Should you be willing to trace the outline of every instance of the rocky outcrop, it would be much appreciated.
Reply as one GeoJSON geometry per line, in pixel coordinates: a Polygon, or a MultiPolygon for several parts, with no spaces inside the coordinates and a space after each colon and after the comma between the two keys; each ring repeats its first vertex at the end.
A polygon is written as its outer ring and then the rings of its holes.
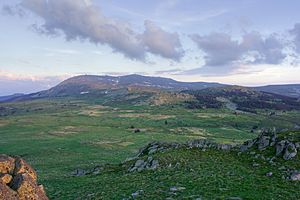
{"type": "Polygon", "coordinates": [[[278,138],[276,132],[276,130],[272,129],[266,129],[262,130],[260,135],[258,138],[251,140],[247,141],[242,145],[240,147],[240,152],[244,152],[252,148],[255,148],[261,151],[262,151],[268,148],[275,148],[275,156],[281,156],[284,160],[288,160],[292,159],[297,156],[297,153],[300,147],[299,142],[297,143],[288,139],[284,138],[278,138]]]}
{"type": "Polygon", "coordinates": [[[219,144],[207,139],[196,139],[198,140],[193,140],[186,143],[177,143],[157,142],[152,142],[147,145],[139,150],[138,154],[133,158],[127,160],[127,161],[131,160],[147,155],[151,155],[155,153],[169,151],[167,150],[182,148],[191,149],[189,148],[207,149],[211,148],[221,150],[230,150],[236,146],[237,145],[229,144],[219,144]]]}
{"type": "Polygon", "coordinates": [[[34,169],[26,162],[22,158],[16,157],[17,158],[11,157],[0,153],[0,199],[11,200],[48,200],[46,194],[42,185],[38,185],[37,180],[37,175],[34,169]]]}
{"type": "Polygon", "coordinates": [[[154,159],[151,156],[149,157],[145,160],[140,160],[142,159],[137,160],[128,170],[128,172],[135,172],[135,171],[139,172],[145,170],[153,170],[157,168],[158,168],[159,164],[159,161],[154,159]]]}

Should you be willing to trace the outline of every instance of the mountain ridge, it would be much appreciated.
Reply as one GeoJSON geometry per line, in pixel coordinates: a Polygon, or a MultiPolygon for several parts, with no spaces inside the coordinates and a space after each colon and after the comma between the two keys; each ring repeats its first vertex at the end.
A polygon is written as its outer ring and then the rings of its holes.
{"type": "Polygon", "coordinates": [[[12,95],[0,97],[0,102],[4,102],[18,100],[23,100],[39,98],[71,96],[80,96],[91,93],[97,93],[97,95],[104,94],[109,91],[124,90],[128,90],[129,87],[152,88],[168,91],[179,92],[185,90],[200,90],[208,88],[225,87],[239,87],[247,89],[251,89],[262,92],[266,92],[296,98],[300,98],[300,84],[272,85],[253,87],[248,87],[231,85],[214,82],[184,82],[175,80],[170,78],[160,77],[146,76],[135,74],[131,74],[129,75],[120,76],[98,75],[80,75],[69,78],[63,81],[57,85],[47,90],[29,94],[21,95],[12,95]]]}

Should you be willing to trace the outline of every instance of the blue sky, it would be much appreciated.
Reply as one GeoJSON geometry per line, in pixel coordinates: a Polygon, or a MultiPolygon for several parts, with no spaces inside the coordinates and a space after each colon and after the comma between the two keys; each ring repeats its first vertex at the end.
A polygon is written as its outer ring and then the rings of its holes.
{"type": "Polygon", "coordinates": [[[299,1],[289,0],[284,1],[280,0],[167,0],[60,0],[1,0],[0,5],[1,10],[0,21],[1,30],[0,35],[0,95],[4,95],[19,92],[31,92],[49,88],[65,78],[80,74],[106,74],[119,75],[133,73],[169,77],[184,81],[210,81],[246,85],[257,85],[287,83],[300,83],[300,68],[299,64],[300,42],[300,24],[299,1]]]}

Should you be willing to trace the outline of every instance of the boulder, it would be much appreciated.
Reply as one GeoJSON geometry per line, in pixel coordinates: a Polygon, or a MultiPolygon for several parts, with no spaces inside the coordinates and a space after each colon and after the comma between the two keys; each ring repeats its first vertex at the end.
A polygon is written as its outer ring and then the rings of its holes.
{"type": "Polygon", "coordinates": [[[13,190],[4,183],[1,180],[0,183],[0,199],[5,200],[17,200],[19,199],[16,191],[13,190]]]}
{"type": "Polygon", "coordinates": [[[300,173],[299,172],[296,172],[292,173],[292,174],[290,178],[292,181],[300,181],[300,173]]]}
{"type": "Polygon", "coordinates": [[[23,159],[19,158],[15,158],[5,155],[0,155],[0,199],[7,200],[46,200],[48,199],[42,185],[38,185],[37,180],[37,176],[35,170],[27,163],[23,159]]]}
{"type": "Polygon", "coordinates": [[[286,142],[288,141],[283,140],[281,141],[276,144],[276,156],[280,156],[279,155],[283,153],[281,152],[283,152],[286,145],[286,142]]]}
{"type": "Polygon", "coordinates": [[[32,199],[33,200],[48,200],[47,196],[45,194],[43,187],[39,186],[30,174],[22,173],[24,174],[18,174],[14,177],[12,182],[11,184],[11,188],[16,191],[17,191],[19,199],[22,200],[32,199]]]}
{"type": "Polygon", "coordinates": [[[6,184],[9,184],[11,182],[12,178],[13,177],[9,174],[4,174],[0,175],[0,181],[1,181],[6,184]]]}
{"type": "Polygon", "coordinates": [[[13,173],[13,171],[15,167],[15,159],[9,156],[2,154],[0,154],[0,173],[5,174],[9,174],[13,173]]]}
{"type": "Polygon", "coordinates": [[[274,146],[276,144],[277,134],[274,132],[271,137],[270,144],[270,146],[274,146]]]}
{"type": "Polygon", "coordinates": [[[147,169],[153,170],[158,168],[159,166],[159,162],[158,160],[154,160],[151,156],[149,157],[144,161],[145,160],[137,160],[134,165],[133,165],[127,170],[130,172],[136,172],[134,171],[140,172],[147,169]]]}
{"type": "Polygon", "coordinates": [[[285,152],[283,157],[285,160],[289,160],[293,158],[297,155],[297,150],[294,144],[292,143],[288,143],[287,147],[285,148],[285,152]]]}
{"type": "Polygon", "coordinates": [[[242,152],[246,151],[251,148],[255,143],[256,145],[257,139],[252,139],[254,140],[250,140],[246,141],[242,146],[241,144],[240,151],[242,152]]]}
{"type": "Polygon", "coordinates": [[[270,141],[270,137],[268,136],[261,136],[258,141],[258,149],[260,150],[265,149],[268,145],[269,147],[270,141]]]}
{"type": "Polygon", "coordinates": [[[36,182],[37,178],[37,175],[34,169],[26,162],[21,158],[17,158],[15,164],[15,168],[14,172],[15,176],[17,174],[25,173],[32,177],[36,182]]]}

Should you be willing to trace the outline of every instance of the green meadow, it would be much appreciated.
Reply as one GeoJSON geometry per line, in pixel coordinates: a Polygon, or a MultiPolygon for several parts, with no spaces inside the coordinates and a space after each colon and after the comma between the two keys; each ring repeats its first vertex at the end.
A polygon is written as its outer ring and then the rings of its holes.
{"type": "MultiPolygon", "coordinates": [[[[178,150],[155,155],[163,163],[180,162],[180,168],[173,168],[163,167],[157,170],[138,173],[128,173],[120,163],[126,159],[135,155],[141,147],[152,141],[183,142],[203,138],[210,139],[219,143],[239,144],[246,140],[256,137],[260,128],[267,127],[275,127],[279,129],[292,129],[300,120],[300,113],[292,111],[280,112],[276,111],[276,115],[270,116],[270,110],[259,110],[258,114],[244,113],[237,113],[227,109],[188,109],[181,105],[169,105],[155,106],[143,104],[118,103],[100,100],[94,101],[87,99],[59,99],[39,100],[0,104],[3,107],[13,107],[14,111],[0,116],[0,153],[21,156],[37,170],[39,177],[39,182],[44,185],[50,199],[132,199],[132,193],[139,190],[144,192],[138,199],[164,199],[168,198],[177,199],[225,199],[229,197],[241,196],[245,199],[294,199],[299,196],[300,183],[293,183],[282,180],[280,176],[268,177],[262,175],[268,171],[265,167],[257,171],[251,167],[251,161],[245,156],[239,157],[235,154],[216,151],[178,150]],[[113,168],[98,175],[92,175],[76,177],[72,176],[72,172],[77,169],[90,169],[97,165],[111,163],[113,168]],[[185,187],[183,191],[177,192],[176,195],[170,193],[169,188],[175,185],[185,187]]],[[[273,167],[274,172],[279,169],[273,167]]]]}

